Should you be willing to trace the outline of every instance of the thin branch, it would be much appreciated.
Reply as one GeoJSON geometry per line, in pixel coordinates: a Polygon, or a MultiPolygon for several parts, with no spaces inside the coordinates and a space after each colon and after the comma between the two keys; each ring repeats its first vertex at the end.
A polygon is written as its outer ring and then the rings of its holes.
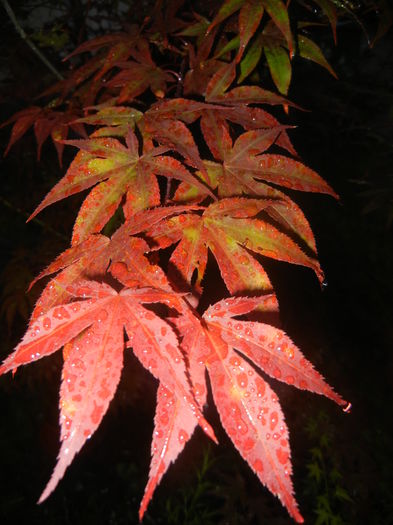
{"type": "Polygon", "coordinates": [[[50,62],[42,53],[37,47],[31,40],[25,32],[19,23],[16,17],[7,0],[1,0],[2,3],[7,13],[15,28],[24,41],[26,42],[33,51],[46,66],[59,80],[63,80],[64,78],[61,74],[50,62]]]}

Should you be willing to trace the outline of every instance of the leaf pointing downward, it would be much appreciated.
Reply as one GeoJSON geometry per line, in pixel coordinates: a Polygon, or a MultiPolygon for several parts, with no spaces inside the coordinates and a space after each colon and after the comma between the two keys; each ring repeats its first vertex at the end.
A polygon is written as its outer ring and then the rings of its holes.
{"type": "Polygon", "coordinates": [[[209,366],[209,375],[212,387],[213,395],[223,426],[236,447],[263,484],[274,494],[278,496],[296,522],[300,523],[304,521],[298,510],[290,477],[292,472],[288,436],[288,431],[281,408],[277,401],[277,397],[269,386],[242,357],[232,351],[228,351],[227,356],[217,360],[209,366]],[[250,391],[256,393],[251,396],[246,396],[250,391]]]}
{"type": "Polygon", "coordinates": [[[62,383],[60,391],[60,414],[61,436],[62,445],[58,457],[58,462],[49,482],[39,499],[39,503],[45,500],[55,488],[58,482],[63,476],[66,469],[71,463],[75,455],[96,430],[108,408],[109,404],[115,393],[123,365],[123,351],[124,345],[121,321],[119,319],[120,310],[119,305],[109,310],[103,309],[101,313],[101,323],[97,323],[67,345],[64,352],[65,358],[62,375],[62,383]]]}
{"type": "Polygon", "coordinates": [[[198,420],[181,398],[174,396],[171,391],[160,384],[157,393],[157,401],[156,412],[154,422],[155,424],[151,449],[152,453],[152,457],[148,482],[146,486],[144,495],[140,505],[139,516],[141,521],[154,491],[170,464],[175,461],[192,435],[194,430],[198,423],[198,420]]]}
{"type": "Polygon", "coordinates": [[[215,440],[213,431],[202,415],[191,394],[186,374],[184,361],[173,329],[154,313],[144,308],[141,303],[163,302],[169,293],[150,289],[126,289],[119,294],[109,286],[92,281],[80,281],[67,289],[68,293],[76,298],[86,299],[55,307],[32,323],[22,341],[0,367],[1,374],[50,354],[69,342],[65,352],[65,361],[60,403],[61,413],[61,436],[62,444],[54,472],[40,499],[41,502],[52,492],[75,455],[81,448],[87,439],[98,427],[116,390],[122,366],[123,330],[124,325],[135,354],[144,366],[179,399],[186,405],[192,416],[208,435],[215,440]]]}

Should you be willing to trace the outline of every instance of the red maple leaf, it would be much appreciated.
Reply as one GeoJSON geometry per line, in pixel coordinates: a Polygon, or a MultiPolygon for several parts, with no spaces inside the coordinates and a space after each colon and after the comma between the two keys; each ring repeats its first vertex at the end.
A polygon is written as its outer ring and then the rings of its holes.
{"type": "Polygon", "coordinates": [[[75,300],[69,303],[54,307],[33,321],[21,342],[0,367],[1,374],[51,354],[65,345],[60,401],[61,447],[54,472],[39,501],[43,501],[52,492],[77,453],[98,427],[117,388],[123,364],[123,326],[128,336],[128,345],[143,365],[171,392],[175,399],[180,399],[185,414],[199,424],[209,436],[215,439],[212,429],[203,417],[190,389],[184,359],[175,333],[170,325],[150,310],[144,308],[143,303],[163,302],[171,306],[174,293],[145,288],[124,289],[118,293],[108,285],[92,281],[79,281],[68,287],[67,291],[75,300]]]}

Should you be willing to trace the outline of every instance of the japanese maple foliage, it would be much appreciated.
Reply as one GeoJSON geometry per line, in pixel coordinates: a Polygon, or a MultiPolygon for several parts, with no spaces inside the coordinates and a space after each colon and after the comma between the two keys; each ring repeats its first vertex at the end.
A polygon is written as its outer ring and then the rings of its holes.
{"type": "MultiPolygon", "coordinates": [[[[8,149],[34,124],[40,156],[43,141],[51,134],[60,157],[65,144],[80,149],[66,172],[33,213],[31,219],[47,206],[81,191],[88,191],[75,222],[70,246],[36,278],[52,276],[38,300],[25,336],[0,368],[3,374],[64,348],[60,406],[61,446],[55,470],[39,501],[44,501],[53,491],[77,453],[100,425],[119,384],[124,351],[133,353],[158,381],[150,473],[139,513],[141,520],[155,489],[171,463],[176,460],[198,425],[216,442],[214,431],[201,413],[210,387],[224,429],[262,484],[278,497],[296,522],[303,522],[292,488],[289,434],[278,398],[260,371],[285,383],[326,396],[345,408],[347,404],[326,382],[283,331],[262,322],[248,320],[248,314],[257,308],[259,318],[266,312],[278,312],[277,298],[259,255],[309,268],[323,281],[312,230],[298,205],[285,193],[285,189],[323,193],[337,197],[328,184],[299,160],[285,126],[259,105],[281,105],[286,109],[294,103],[257,85],[238,85],[256,69],[263,50],[273,79],[281,94],[288,93],[292,58],[297,52],[331,70],[316,44],[302,34],[292,34],[286,6],[279,0],[225,0],[209,18],[180,9],[182,2],[169,3],[163,10],[159,1],[154,15],[140,27],[132,26],[128,32],[100,37],[83,44],[67,58],[94,53],[65,79],[46,91],[44,96],[57,95],[49,108],[32,107],[11,117],[14,126],[8,149]],[[216,261],[229,294],[204,312],[198,307],[202,293],[208,293],[207,260],[210,251],[216,261]],[[171,246],[172,252],[166,265],[158,255],[171,246]],[[84,137],[67,140],[68,128],[84,137]]],[[[335,35],[335,10],[331,7],[326,12],[335,35]]]]}

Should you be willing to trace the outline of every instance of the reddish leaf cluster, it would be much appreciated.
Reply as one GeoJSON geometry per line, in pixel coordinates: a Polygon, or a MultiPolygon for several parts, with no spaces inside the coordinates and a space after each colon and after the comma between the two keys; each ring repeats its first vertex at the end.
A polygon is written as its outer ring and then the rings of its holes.
{"type": "MultiPolygon", "coordinates": [[[[250,311],[278,312],[277,300],[259,255],[308,267],[323,281],[312,231],[301,209],[278,187],[337,195],[313,170],[301,163],[283,125],[257,104],[291,104],[285,99],[258,86],[231,86],[236,78],[244,79],[251,71],[249,55],[257,43],[264,48],[271,71],[286,83],[281,69],[272,67],[279,54],[267,36],[279,33],[279,47],[295,50],[285,5],[279,1],[226,0],[211,22],[199,16],[194,25],[177,18],[176,10],[158,11],[143,32],[134,26],[129,33],[103,36],[80,46],[72,55],[90,52],[97,53],[52,90],[63,100],[70,94],[84,106],[98,104],[78,118],[34,107],[12,117],[15,122],[9,147],[34,123],[39,148],[50,133],[61,149],[65,143],[80,149],[67,171],[32,214],[31,219],[45,207],[78,192],[89,190],[76,219],[70,246],[36,278],[52,275],[37,303],[24,338],[0,367],[1,374],[46,356],[63,347],[64,362],[60,395],[61,446],[57,464],[40,502],[52,492],[76,454],[99,425],[116,390],[123,364],[123,350],[131,351],[159,382],[149,478],[140,509],[141,520],[157,484],[187,443],[197,425],[215,442],[215,435],[202,413],[208,389],[206,373],[223,427],[258,478],[274,494],[278,496],[296,522],[302,522],[293,493],[288,430],[276,395],[258,370],[285,383],[323,395],[343,406],[347,404],[324,380],[283,331],[262,322],[246,320],[250,311]],[[209,250],[216,260],[230,295],[202,312],[197,307],[203,291],[209,250]],[[153,62],[153,48],[178,55],[190,65],[181,84],[183,96],[169,97],[176,76],[153,62]],[[126,104],[150,90],[159,100],[143,111],[126,104]],[[125,218],[121,226],[109,237],[100,233],[116,212],[125,218]],[[86,124],[95,130],[83,139],[66,141],[66,125],[80,132],[86,124]],[[238,34],[235,46],[226,36],[226,26],[237,15],[238,34]],[[173,246],[166,273],[158,262],[157,251],[173,246]],[[260,26],[265,10],[271,19],[260,26]],[[119,291],[105,283],[117,281],[119,291]],[[178,49],[179,37],[188,44],[178,49]]],[[[309,45],[303,36],[303,50],[309,45]]]]}

